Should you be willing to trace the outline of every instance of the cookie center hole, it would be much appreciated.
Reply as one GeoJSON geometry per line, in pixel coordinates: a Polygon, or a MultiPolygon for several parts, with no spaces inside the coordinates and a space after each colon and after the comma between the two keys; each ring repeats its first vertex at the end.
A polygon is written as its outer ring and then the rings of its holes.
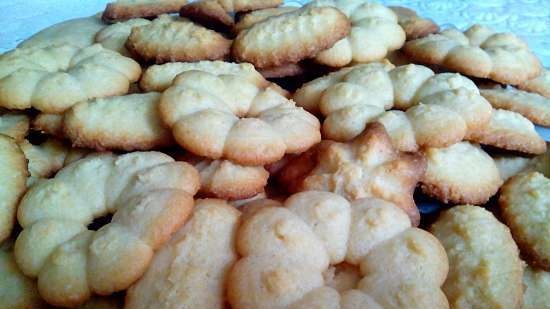
{"type": "Polygon", "coordinates": [[[90,230],[96,231],[102,227],[103,226],[110,223],[112,218],[112,214],[106,214],[106,215],[99,217],[95,218],[88,226],[87,228],[90,230]]]}

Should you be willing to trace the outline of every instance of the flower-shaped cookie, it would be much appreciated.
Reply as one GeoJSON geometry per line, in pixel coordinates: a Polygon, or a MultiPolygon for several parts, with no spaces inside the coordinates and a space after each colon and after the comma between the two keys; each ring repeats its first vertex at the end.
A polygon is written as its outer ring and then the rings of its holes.
{"type": "Polygon", "coordinates": [[[17,263],[25,275],[38,278],[38,287],[40,294],[49,304],[71,307],[82,303],[89,299],[92,292],[103,295],[126,289],[144,273],[152,258],[154,251],[164,244],[175,231],[185,222],[193,207],[193,196],[199,188],[199,175],[191,165],[181,162],[176,162],[168,156],[157,152],[135,152],[119,156],[107,153],[88,156],[63,168],[55,177],[35,184],[22,198],[18,211],[18,220],[23,229],[15,242],[15,255],[17,263]],[[87,227],[95,219],[110,213],[114,214],[111,221],[94,232],[87,227]]]}
{"type": "Polygon", "coordinates": [[[314,113],[321,113],[326,117],[323,124],[323,134],[327,138],[339,141],[351,140],[362,132],[367,123],[377,121],[384,124],[394,143],[401,151],[417,151],[419,146],[443,147],[461,141],[470,132],[478,130],[490,120],[492,107],[480,94],[474,82],[458,74],[447,73],[435,74],[427,67],[412,64],[393,68],[390,64],[372,63],[346,68],[309,82],[296,91],[294,98],[298,105],[314,113]],[[383,112],[393,106],[406,112],[395,111],[383,112]]]}
{"type": "Polygon", "coordinates": [[[243,165],[262,165],[277,161],[286,153],[301,153],[320,141],[319,122],[317,118],[302,109],[270,87],[262,88],[237,75],[218,75],[197,71],[190,71],[181,74],[175,79],[173,85],[162,94],[159,108],[162,120],[171,128],[176,140],[181,146],[195,154],[214,159],[225,158],[243,165]]]}
{"type": "Polygon", "coordinates": [[[398,23],[398,19],[395,13],[390,9],[382,5],[363,0],[315,0],[305,6],[313,7],[328,6],[335,7],[343,12],[349,19],[351,23],[351,29],[348,36],[335,43],[332,47],[316,55],[315,60],[319,63],[335,67],[341,67],[353,62],[368,62],[380,60],[384,58],[388,52],[401,48],[405,41],[405,33],[398,23]]]}
{"type": "Polygon", "coordinates": [[[277,308],[384,308],[388,309],[407,308],[448,308],[448,302],[440,287],[444,283],[449,266],[444,249],[434,236],[425,231],[412,227],[407,215],[392,203],[377,199],[362,199],[350,203],[338,195],[326,192],[306,191],[289,197],[282,207],[277,207],[277,202],[268,200],[255,202],[253,207],[244,206],[243,221],[237,233],[236,241],[237,251],[241,257],[231,269],[228,279],[228,299],[233,309],[277,308]],[[340,266],[344,261],[359,273],[358,282],[352,282],[347,289],[341,286],[338,291],[322,278],[332,266],[340,266]]]}
{"type": "Polygon", "coordinates": [[[384,199],[392,202],[404,210],[410,217],[414,225],[418,224],[420,217],[412,196],[416,185],[424,173],[426,166],[423,156],[419,154],[407,154],[401,153],[394,148],[383,126],[377,123],[373,123],[368,125],[364,133],[347,143],[341,143],[330,141],[324,141],[316,147],[289,162],[280,173],[279,181],[289,190],[295,192],[306,190],[317,190],[335,192],[351,200],[367,197],[375,197],[384,199]]]}
{"type": "Polygon", "coordinates": [[[4,54],[0,56],[0,107],[5,107],[11,109],[25,109],[33,107],[47,113],[61,113],[76,103],[87,99],[119,95],[127,93],[131,82],[137,81],[141,73],[141,69],[138,63],[113,51],[105,49],[98,44],[80,49],[70,45],[59,45],[41,48],[19,48],[4,54]]]}
{"type": "Polygon", "coordinates": [[[513,34],[509,33],[496,33],[491,28],[475,24],[463,33],[455,29],[447,29],[433,35],[407,42],[404,48],[405,53],[413,60],[429,64],[439,65],[445,68],[468,75],[481,78],[489,78],[501,83],[517,85],[535,77],[541,72],[541,65],[539,60],[529,49],[526,43],[513,34]]]}

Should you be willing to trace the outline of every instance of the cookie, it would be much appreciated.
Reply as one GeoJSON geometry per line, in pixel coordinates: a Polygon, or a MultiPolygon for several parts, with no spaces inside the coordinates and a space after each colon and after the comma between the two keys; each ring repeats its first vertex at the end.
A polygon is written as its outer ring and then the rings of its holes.
{"type": "Polygon", "coordinates": [[[187,3],[187,0],[117,0],[114,2],[108,3],[102,15],[102,19],[105,21],[110,22],[125,20],[133,18],[151,18],[162,14],[173,13],[177,13],[181,7],[187,3]]]}
{"type": "Polygon", "coordinates": [[[301,75],[305,72],[305,68],[301,64],[297,63],[286,64],[281,66],[269,68],[259,69],[260,74],[265,78],[269,79],[270,78],[280,78],[296,76],[301,75]]]}
{"type": "Polygon", "coordinates": [[[547,308],[550,301],[550,296],[547,291],[550,289],[550,273],[543,270],[536,269],[528,266],[524,269],[523,283],[524,281],[525,290],[523,300],[523,309],[532,309],[547,308]]]}
{"type": "Polygon", "coordinates": [[[65,160],[70,148],[55,139],[50,138],[38,145],[31,144],[28,140],[24,140],[18,144],[28,162],[28,166],[29,176],[27,180],[27,186],[29,187],[41,179],[48,178],[54,174],[64,166],[65,160]]]}
{"type": "Polygon", "coordinates": [[[225,74],[239,75],[240,77],[244,78],[249,82],[253,83],[259,87],[265,87],[270,83],[264,79],[260,73],[255,70],[254,66],[248,63],[243,63],[239,64],[220,61],[198,61],[200,62],[186,63],[177,62],[175,63],[167,63],[160,65],[152,65],[146,69],[142,76],[139,84],[141,89],[147,92],[156,91],[161,92],[167,89],[172,83],[175,77],[179,74],[188,71],[196,70],[218,75],[225,74]]]}
{"type": "Polygon", "coordinates": [[[218,1],[214,0],[202,0],[200,1],[192,2],[182,7],[179,13],[181,17],[187,18],[207,28],[215,30],[228,32],[234,25],[234,18],[222,7],[218,1]]]}
{"type": "Polygon", "coordinates": [[[140,150],[148,150],[170,146],[175,144],[170,131],[161,123],[159,112],[160,93],[152,92],[141,94],[134,94],[84,101],[76,104],[65,113],[63,121],[63,133],[72,142],[73,146],[95,149],[101,151],[109,149],[129,151],[140,150]]]}
{"type": "Polygon", "coordinates": [[[509,226],[513,236],[521,251],[531,265],[542,268],[546,271],[550,271],[550,242],[548,235],[549,222],[546,218],[550,215],[550,179],[537,172],[525,172],[512,177],[502,186],[499,201],[500,209],[505,223],[509,226]]]}
{"type": "Polygon", "coordinates": [[[376,199],[361,199],[350,203],[336,194],[326,192],[306,191],[291,196],[281,205],[265,199],[253,212],[243,216],[242,223],[237,233],[236,244],[240,259],[232,268],[228,280],[228,300],[233,308],[339,308],[350,291],[354,291],[381,308],[401,308],[405,307],[434,308],[448,308],[447,300],[439,288],[445,279],[448,267],[444,249],[433,236],[426,232],[412,227],[407,215],[400,209],[391,203],[376,199]],[[354,290],[338,290],[328,285],[323,276],[329,269],[341,267],[343,260],[357,269],[358,283],[354,290]]]}
{"type": "Polygon", "coordinates": [[[404,47],[405,53],[413,60],[432,65],[438,65],[449,70],[480,78],[488,78],[500,83],[515,85],[520,84],[539,75],[541,70],[541,65],[539,60],[529,49],[526,43],[512,33],[498,33],[487,27],[476,24],[472,26],[463,33],[453,28],[444,30],[439,33],[407,42],[404,47]]]}
{"type": "Polygon", "coordinates": [[[22,113],[6,113],[4,114],[0,114],[0,134],[8,136],[18,141],[22,141],[27,135],[29,131],[30,123],[29,117],[22,113]]]}
{"type": "Polygon", "coordinates": [[[507,180],[511,177],[529,168],[530,166],[531,159],[527,157],[522,156],[510,155],[498,155],[492,157],[499,171],[500,176],[503,181],[507,180]]]}
{"type": "Polygon", "coordinates": [[[489,89],[481,89],[481,95],[485,97],[491,104],[495,108],[505,109],[516,112],[520,114],[534,123],[543,126],[550,127],[550,99],[535,93],[531,93],[519,90],[509,87],[505,89],[501,88],[489,89]]]}
{"type": "Polygon", "coordinates": [[[482,128],[474,132],[467,137],[468,140],[481,144],[493,146],[504,149],[513,151],[517,151],[530,154],[543,154],[546,150],[546,144],[542,137],[535,131],[535,127],[529,120],[517,113],[508,110],[494,109],[491,115],[491,120],[482,128]]]}
{"type": "Polygon", "coordinates": [[[290,63],[296,63],[301,60],[315,56],[318,52],[330,47],[349,33],[350,25],[346,16],[337,9],[330,7],[316,7],[310,6],[291,12],[269,18],[252,26],[240,32],[235,39],[232,48],[232,57],[239,62],[249,62],[258,68],[264,68],[275,67],[290,63]]]}
{"type": "Polygon", "coordinates": [[[133,27],[137,27],[147,25],[151,23],[149,20],[141,18],[135,18],[115,23],[106,27],[100,31],[96,33],[94,38],[95,42],[101,44],[105,48],[115,51],[125,56],[130,57],[131,53],[126,49],[125,44],[131,32],[133,27]]]}
{"type": "Polygon", "coordinates": [[[518,85],[518,88],[525,91],[537,93],[547,98],[550,98],[550,69],[546,68],[543,68],[540,74],[536,77],[532,79],[526,81],[518,85]]]}
{"type": "Polygon", "coordinates": [[[269,174],[263,166],[245,166],[234,163],[228,160],[213,160],[200,157],[188,153],[177,157],[177,159],[190,163],[199,171],[201,186],[199,192],[200,195],[229,200],[241,200],[251,198],[263,192],[268,180],[269,174]]]}
{"type": "Polygon", "coordinates": [[[225,304],[225,287],[227,275],[238,257],[235,246],[236,236],[239,223],[240,212],[222,200],[207,199],[197,201],[195,208],[188,222],[177,231],[170,239],[155,255],[150,266],[141,279],[127,291],[125,307],[129,309],[150,308],[171,308],[175,305],[190,308],[223,308],[225,304]]]}
{"type": "Polygon", "coordinates": [[[141,69],[138,63],[133,60],[95,44],[91,46],[80,49],[70,45],[57,45],[52,47],[15,49],[0,56],[0,92],[4,95],[0,96],[0,107],[5,107],[9,109],[26,109],[32,107],[46,113],[61,113],[76,103],[83,100],[125,94],[128,90],[131,82],[137,81],[141,73],[141,69]]]}
{"type": "Polygon", "coordinates": [[[282,158],[285,153],[301,153],[320,141],[319,123],[316,117],[297,107],[289,100],[270,87],[262,88],[237,75],[218,75],[197,71],[189,71],[181,74],[174,80],[173,85],[162,94],[159,107],[162,120],[172,131],[177,143],[187,150],[197,155],[214,159],[227,159],[242,165],[262,165],[274,162],[282,158]]]}
{"type": "Polygon", "coordinates": [[[291,192],[310,190],[330,191],[341,195],[350,200],[354,200],[367,197],[375,197],[387,200],[397,205],[407,213],[414,225],[418,224],[420,217],[412,196],[414,189],[424,173],[426,164],[422,155],[417,153],[413,154],[401,153],[394,148],[383,126],[377,123],[370,123],[363,133],[348,143],[342,143],[326,140],[313,149],[290,161],[279,174],[279,182],[291,192]]]}
{"type": "Polygon", "coordinates": [[[238,33],[253,26],[255,24],[265,20],[266,19],[274,16],[278,16],[287,13],[292,12],[299,9],[298,7],[290,6],[283,6],[285,7],[269,8],[265,9],[255,10],[242,16],[236,24],[235,23],[234,30],[237,34],[238,33]]]}
{"type": "Polygon", "coordinates": [[[258,10],[260,9],[273,8],[283,4],[284,0],[215,0],[228,12],[244,12],[258,10]]]}
{"type": "Polygon", "coordinates": [[[187,219],[193,207],[193,196],[199,189],[199,174],[191,165],[181,162],[176,162],[168,156],[157,152],[134,152],[122,155],[106,153],[90,155],[65,167],[53,178],[39,182],[28,190],[19,204],[18,221],[23,229],[16,241],[14,250],[17,264],[25,275],[37,279],[39,293],[48,303],[58,306],[74,306],[84,303],[92,293],[107,295],[127,288],[145,272],[154,254],[187,219]],[[112,213],[112,220],[96,231],[87,229],[94,219],[112,213]]]}
{"type": "Polygon", "coordinates": [[[17,144],[15,140],[7,136],[0,134],[0,182],[2,185],[0,188],[0,242],[8,238],[14,226],[17,206],[26,189],[26,181],[28,174],[27,161],[23,153],[17,144]]]}
{"type": "Polygon", "coordinates": [[[395,67],[386,62],[366,64],[345,68],[307,83],[295,92],[294,99],[298,105],[312,112],[321,114],[325,117],[322,130],[325,138],[340,141],[348,141],[359,135],[368,123],[381,119],[381,123],[387,125],[388,132],[397,147],[403,151],[415,151],[421,146],[444,147],[463,140],[471,132],[476,132],[490,120],[492,107],[480,94],[474,83],[461,75],[449,73],[434,74],[429,68],[413,64],[395,67]],[[387,116],[385,111],[393,107],[407,111],[404,113],[390,111],[387,116]]]}
{"type": "Polygon", "coordinates": [[[439,26],[429,19],[418,16],[414,10],[405,7],[395,6],[388,7],[396,14],[398,18],[398,22],[405,32],[407,40],[412,40],[427,36],[427,35],[439,32],[439,26]]]}
{"type": "Polygon", "coordinates": [[[53,25],[42,30],[18,44],[18,48],[27,48],[31,47],[40,48],[64,44],[68,44],[76,47],[83,48],[94,44],[94,36],[106,26],[102,21],[98,14],[89,17],[79,18],[69,20],[53,25]]]}
{"type": "Polygon", "coordinates": [[[63,114],[56,114],[40,113],[31,121],[31,128],[36,131],[49,135],[57,137],[62,138],[64,137],[63,128],[63,114]]]}
{"type": "Polygon", "coordinates": [[[221,34],[198,25],[186,19],[179,19],[173,18],[168,15],[162,15],[152,21],[150,24],[133,28],[126,42],[126,48],[134,55],[146,62],[151,62],[159,64],[167,62],[174,62],[178,61],[189,62],[204,60],[215,60],[225,58],[229,53],[231,41],[223,37],[221,34]]]}
{"type": "Polygon", "coordinates": [[[306,5],[306,7],[318,7],[329,6],[337,8],[345,14],[349,19],[351,23],[351,28],[348,35],[344,38],[335,43],[332,47],[319,53],[315,58],[318,63],[334,67],[343,67],[353,62],[357,63],[377,61],[383,59],[389,51],[397,50],[402,47],[406,37],[405,33],[398,23],[398,19],[395,13],[388,8],[382,5],[364,0],[356,0],[352,1],[344,0],[315,0],[306,5]]]}
{"type": "Polygon", "coordinates": [[[522,281],[523,269],[518,250],[508,228],[497,220],[491,213],[480,207],[467,205],[468,206],[456,206],[444,212],[432,226],[430,230],[439,240],[445,249],[449,260],[449,274],[442,288],[449,301],[451,308],[521,308],[523,290],[522,281]]]}
{"type": "Polygon", "coordinates": [[[480,205],[486,203],[498,190],[502,183],[499,172],[492,158],[478,146],[467,142],[460,142],[444,148],[427,148],[422,151],[426,157],[427,165],[426,171],[421,181],[421,188],[424,193],[435,198],[444,203],[459,204],[475,204],[480,205]]]}

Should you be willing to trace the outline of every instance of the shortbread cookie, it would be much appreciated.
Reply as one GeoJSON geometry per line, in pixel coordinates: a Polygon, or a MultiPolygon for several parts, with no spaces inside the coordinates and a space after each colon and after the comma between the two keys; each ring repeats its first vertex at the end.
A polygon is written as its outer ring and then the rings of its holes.
{"type": "Polygon", "coordinates": [[[284,0],[215,0],[228,12],[244,12],[258,10],[260,9],[273,8],[283,4],[284,0]]]}
{"type": "Polygon", "coordinates": [[[406,39],[409,40],[417,39],[435,33],[439,31],[439,26],[429,19],[418,16],[414,10],[405,7],[395,6],[388,7],[397,15],[399,25],[402,27],[406,34],[406,39]]]}
{"type": "Polygon", "coordinates": [[[439,240],[445,248],[449,261],[449,274],[443,286],[443,290],[448,299],[451,308],[521,308],[523,290],[522,281],[523,269],[518,250],[508,228],[497,220],[491,213],[480,207],[474,206],[455,206],[449,210],[445,211],[433,225],[430,230],[439,240]]]}
{"type": "Polygon", "coordinates": [[[537,93],[545,97],[550,99],[550,68],[543,68],[540,74],[536,77],[532,79],[526,81],[518,85],[518,88],[525,91],[537,93]]]}
{"type": "Polygon", "coordinates": [[[550,99],[535,93],[531,93],[510,87],[505,89],[501,88],[489,89],[481,89],[481,94],[491,103],[493,107],[498,108],[505,109],[519,113],[534,123],[543,126],[550,127],[550,99]]]}
{"type": "Polygon", "coordinates": [[[237,233],[237,250],[241,257],[231,270],[228,280],[228,300],[233,309],[277,308],[354,308],[339,305],[353,301],[347,299],[349,293],[357,294],[361,300],[356,308],[448,308],[448,303],[440,288],[445,279],[448,268],[445,252],[435,237],[423,230],[412,228],[407,215],[400,209],[391,203],[376,199],[361,199],[350,203],[336,194],[326,192],[306,191],[291,196],[280,206],[267,199],[248,215],[243,215],[243,221],[237,233]],[[343,261],[360,270],[358,283],[354,290],[338,290],[329,286],[323,276],[330,268],[339,267],[343,261]],[[370,307],[365,303],[365,299],[370,299],[370,307]]]}
{"type": "Polygon", "coordinates": [[[149,20],[141,18],[134,18],[124,21],[118,22],[114,24],[108,26],[103,29],[95,34],[95,42],[99,43],[105,48],[118,52],[123,55],[128,57],[131,56],[130,52],[126,49],[125,44],[131,32],[133,27],[137,27],[147,25],[151,23],[149,20]]]}
{"type": "Polygon", "coordinates": [[[530,166],[531,159],[526,157],[521,156],[509,155],[500,155],[496,156],[492,156],[499,171],[500,176],[503,181],[507,180],[511,177],[518,174],[528,168],[529,164],[530,166]]]}
{"type": "Polygon", "coordinates": [[[499,203],[503,219],[510,228],[516,242],[529,263],[534,266],[542,268],[547,271],[550,271],[550,238],[548,234],[550,227],[550,223],[548,219],[550,215],[550,179],[537,172],[521,173],[509,179],[502,188],[499,203]]]}
{"type": "Polygon", "coordinates": [[[383,62],[359,65],[342,69],[307,83],[295,92],[294,99],[298,105],[314,113],[321,113],[325,118],[323,125],[323,133],[326,138],[339,141],[348,141],[360,134],[368,123],[383,119],[379,122],[385,125],[396,146],[402,151],[416,151],[419,146],[445,147],[464,139],[468,133],[476,132],[490,120],[492,107],[480,94],[474,83],[461,75],[450,73],[435,74],[427,67],[412,64],[394,68],[390,63],[383,62]],[[387,116],[384,111],[393,107],[406,110],[406,114],[390,111],[387,116]]]}
{"type": "Polygon", "coordinates": [[[9,113],[1,114],[0,112],[0,134],[8,136],[18,141],[22,141],[28,134],[30,125],[30,121],[28,116],[22,113],[9,113]]]}
{"type": "Polygon", "coordinates": [[[223,200],[205,199],[197,202],[192,215],[188,222],[175,233],[168,242],[156,254],[150,266],[141,279],[127,291],[125,309],[170,308],[177,306],[184,308],[224,308],[225,302],[226,279],[231,268],[238,258],[235,246],[237,230],[239,223],[240,212],[223,200]]]}
{"type": "Polygon", "coordinates": [[[125,46],[133,54],[147,62],[161,63],[178,61],[191,62],[202,60],[213,60],[222,59],[228,55],[231,45],[231,41],[223,37],[221,34],[198,25],[186,19],[177,19],[165,14],[155,19],[150,24],[133,28],[125,46]]]}
{"type": "Polygon", "coordinates": [[[182,7],[179,13],[181,17],[187,18],[207,28],[219,31],[227,31],[232,29],[234,25],[234,19],[220,4],[217,0],[200,0],[188,4],[182,7]]]}
{"type": "Polygon", "coordinates": [[[543,154],[546,150],[546,144],[542,137],[536,132],[533,123],[518,113],[506,110],[494,109],[492,112],[491,119],[484,127],[470,134],[467,139],[474,142],[486,145],[494,146],[500,148],[532,154],[543,154]]]}
{"type": "Polygon", "coordinates": [[[0,183],[2,184],[0,187],[0,242],[6,239],[10,234],[14,225],[17,206],[21,197],[25,193],[26,187],[26,181],[28,174],[27,165],[27,161],[23,153],[17,144],[15,140],[7,136],[0,134],[0,183]]]}
{"type": "Polygon", "coordinates": [[[301,153],[320,141],[319,123],[317,118],[302,109],[270,87],[262,88],[237,75],[218,75],[197,71],[189,71],[181,74],[175,79],[173,85],[162,94],[159,107],[162,120],[171,129],[178,144],[194,154],[214,159],[224,158],[243,165],[262,165],[274,162],[282,158],[285,153],[301,153]]]}
{"type": "Polygon", "coordinates": [[[426,166],[425,160],[421,154],[407,154],[401,153],[394,148],[383,126],[377,123],[368,124],[363,133],[350,142],[342,143],[326,140],[300,157],[291,160],[280,173],[279,180],[289,191],[296,192],[306,190],[317,190],[335,192],[351,200],[368,197],[375,197],[384,199],[394,203],[406,212],[410,217],[414,225],[418,224],[420,217],[412,196],[417,183],[424,173],[426,166]]]}
{"type": "Polygon", "coordinates": [[[548,292],[550,289],[550,273],[543,270],[536,269],[529,266],[526,266],[524,270],[523,282],[525,287],[525,290],[523,298],[523,309],[544,309],[548,308],[550,301],[550,295],[548,292]]]}
{"type": "Polygon", "coordinates": [[[142,94],[133,94],[122,96],[118,96],[81,102],[75,105],[65,113],[63,124],[63,130],[66,137],[72,142],[73,146],[89,148],[100,150],[112,149],[129,151],[138,150],[147,150],[175,145],[170,131],[161,123],[159,112],[160,93],[151,92],[142,94]]]}
{"type": "Polygon", "coordinates": [[[94,44],[94,37],[98,31],[102,30],[107,25],[101,21],[99,14],[88,17],[72,19],[53,25],[42,30],[25,40],[19,43],[18,47],[23,48],[33,47],[37,48],[65,44],[69,44],[76,47],[83,48],[94,44]]]}
{"type": "Polygon", "coordinates": [[[200,157],[187,153],[187,154],[175,157],[179,160],[185,161],[193,165],[199,171],[201,186],[199,192],[201,195],[229,200],[238,200],[247,199],[257,195],[263,192],[268,180],[269,174],[263,166],[245,166],[237,164],[227,160],[213,160],[200,157]]]}
{"type": "Polygon", "coordinates": [[[475,24],[463,33],[455,29],[446,29],[439,33],[405,43],[404,51],[413,60],[428,64],[436,65],[474,77],[491,79],[500,83],[516,85],[522,83],[539,75],[541,70],[541,65],[539,60],[529,49],[526,43],[512,33],[497,33],[487,27],[475,24]]]}
{"type": "Polygon", "coordinates": [[[102,19],[109,22],[125,20],[138,17],[149,18],[168,13],[177,13],[181,7],[187,3],[187,0],[115,0],[117,1],[107,4],[104,13],[103,11],[102,19]]]}
{"type": "Polygon", "coordinates": [[[38,145],[34,145],[29,142],[30,141],[24,140],[18,144],[23,152],[28,162],[28,166],[29,176],[27,180],[27,186],[29,187],[41,179],[50,177],[64,166],[65,159],[69,151],[69,147],[54,139],[49,138],[44,142],[38,145]]]}
{"type": "Polygon", "coordinates": [[[161,92],[167,89],[172,83],[175,77],[179,74],[188,71],[196,70],[206,72],[217,75],[226,74],[238,75],[243,78],[259,87],[265,87],[270,83],[264,79],[260,73],[255,70],[254,66],[248,63],[242,63],[238,64],[234,63],[219,61],[198,61],[200,62],[186,63],[179,62],[173,63],[168,63],[160,65],[153,65],[146,69],[142,76],[139,84],[141,89],[147,92],[156,91],[161,92]]]}
{"type": "Polygon", "coordinates": [[[478,146],[465,142],[461,142],[444,148],[427,148],[423,150],[427,161],[427,169],[421,181],[421,187],[423,192],[439,200],[444,203],[459,204],[472,204],[481,205],[488,201],[498,190],[502,183],[499,172],[492,158],[478,146]]]}
{"type": "Polygon", "coordinates": [[[383,59],[388,52],[401,48],[405,41],[406,36],[404,30],[399,26],[397,16],[393,11],[382,5],[364,0],[315,0],[306,5],[306,7],[316,7],[331,6],[336,8],[343,12],[349,19],[351,23],[351,29],[348,35],[334,44],[330,49],[320,52],[315,58],[316,61],[322,64],[334,67],[342,67],[347,65],[352,62],[359,63],[377,61],[383,59]]]}
{"type": "Polygon", "coordinates": [[[252,26],[240,32],[236,38],[232,47],[232,55],[239,62],[249,62],[258,68],[275,67],[290,63],[295,63],[301,60],[315,56],[318,52],[330,47],[349,33],[350,27],[349,21],[343,13],[333,7],[316,7],[310,6],[298,10],[269,18],[252,26]]]}
{"type": "Polygon", "coordinates": [[[38,277],[38,288],[41,296],[52,305],[69,307],[84,303],[94,293],[105,295],[126,289],[144,273],[152,258],[154,251],[161,247],[186,220],[193,207],[193,196],[199,189],[199,177],[197,171],[190,165],[183,162],[176,162],[168,156],[157,152],[134,152],[119,156],[108,153],[90,155],[63,168],[54,178],[42,181],[30,188],[21,200],[18,211],[18,221],[23,229],[15,243],[15,255],[17,263],[25,275],[34,278],[38,277]],[[86,227],[95,219],[110,213],[114,214],[112,220],[97,231],[90,230],[86,227]]]}
{"type": "Polygon", "coordinates": [[[57,45],[52,47],[15,49],[0,56],[0,107],[5,107],[11,109],[26,109],[32,107],[47,113],[61,113],[79,101],[94,98],[125,94],[128,90],[131,82],[136,82],[142,72],[138,63],[113,51],[105,49],[98,43],[89,47],[79,49],[70,45],[57,45]]]}
{"type": "Polygon", "coordinates": [[[256,10],[246,14],[240,18],[238,22],[235,24],[234,31],[238,33],[253,26],[253,25],[273,16],[277,16],[294,11],[299,9],[298,7],[290,6],[282,6],[284,7],[271,8],[256,10]]]}
{"type": "Polygon", "coordinates": [[[54,114],[40,113],[32,120],[31,125],[32,129],[45,134],[62,138],[64,137],[63,128],[63,114],[54,114]]]}

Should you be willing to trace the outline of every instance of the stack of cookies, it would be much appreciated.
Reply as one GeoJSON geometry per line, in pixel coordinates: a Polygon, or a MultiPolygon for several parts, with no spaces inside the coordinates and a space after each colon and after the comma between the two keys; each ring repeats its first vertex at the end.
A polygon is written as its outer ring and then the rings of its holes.
{"type": "Polygon", "coordinates": [[[121,0],[108,4],[103,14],[67,21],[43,30],[0,57],[0,308],[231,308],[235,309],[360,308],[550,308],[550,157],[547,144],[535,126],[550,126],[550,75],[524,41],[513,34],[496,32],[480,24],[463,31],[439,28],[434,22],[404,7],[388,7],[363,0],[314,0],[301,7],[282,6],[283,0],[121,0]],[[427,200],[437,208],[424,207],[427,200]]]}

